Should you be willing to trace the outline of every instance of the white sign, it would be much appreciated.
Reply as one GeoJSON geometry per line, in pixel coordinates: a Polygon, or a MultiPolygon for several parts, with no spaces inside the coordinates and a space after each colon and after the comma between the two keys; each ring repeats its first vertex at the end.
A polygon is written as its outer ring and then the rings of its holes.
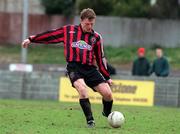
{"type": "Polygon", "coordinates": [[[10,64],[9,67],[10,72],[11,71],[15,71],[28,72],[32,72],[33,70],[33,66],[30,64],[10,64]]]}

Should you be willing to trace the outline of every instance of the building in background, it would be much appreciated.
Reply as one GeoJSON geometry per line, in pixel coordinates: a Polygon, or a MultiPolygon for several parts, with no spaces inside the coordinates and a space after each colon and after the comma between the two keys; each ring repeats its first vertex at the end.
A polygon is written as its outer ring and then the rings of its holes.
{"type": "MultiPolygon", "coordinates": [[[[0,0],[0,12],[16,13],[22,13],[23,9],[23,0],[0,0]]],[[[29,13],[32,14],[45,14],[45,12],[44,8],[41,4],[41,0],[28,0],[29,2],[29,13]]]]}

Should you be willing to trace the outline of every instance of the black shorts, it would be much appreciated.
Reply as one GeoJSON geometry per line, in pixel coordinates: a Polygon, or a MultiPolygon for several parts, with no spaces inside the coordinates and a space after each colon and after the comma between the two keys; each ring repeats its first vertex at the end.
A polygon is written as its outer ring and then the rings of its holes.
{"type": "Polygon", "coordinates": [[[81,78],[83,78],[86,84],[95,91],[94,88],[96,86],[101,83],[107,82],[106,81],[102,75],[97,69],[95,66],[91,66],[82,64],[77,62],[71,62],[67,64],[67,73],[69,77],[73,87],[74,87],[73,84],[75,81],[81,78]]]}

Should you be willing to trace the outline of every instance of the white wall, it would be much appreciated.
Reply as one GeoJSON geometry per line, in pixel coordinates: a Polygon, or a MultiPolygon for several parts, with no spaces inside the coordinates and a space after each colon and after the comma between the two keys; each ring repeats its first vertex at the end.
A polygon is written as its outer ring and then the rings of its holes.
{"type": "MultiPolygon", "coordinates": [[[[97,16],[95,27],[95,30],[101,34],[103,36],[105,45],[121,46],[126,45],[143,45],[148,47],[153,45],[151,44],[156,44],[161,45],[167,47],[180,47],[180,20],[168,20],[148,19],[135,19],[127,18],[115,17],[111,17],[97,16]]],[[[79,24],[79,18],[77,15],[75,18],[74,24],[79,24]]]]}

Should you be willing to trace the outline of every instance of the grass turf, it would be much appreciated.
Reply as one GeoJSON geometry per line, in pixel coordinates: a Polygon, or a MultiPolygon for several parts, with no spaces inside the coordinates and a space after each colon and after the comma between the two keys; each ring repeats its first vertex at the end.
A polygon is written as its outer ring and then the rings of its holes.
{"type": "Polygon", "coordinates": [[[19,100],[0,100],[0,134],[112,134],[110,133],[117,134],[176,134],[180,133],[180,126],[179,128],[180,120],[180,108],[152,107],[144,107],[126,106],[114,105],[113,110],[121,111],[125,116],[126,121],[124,125],[120,128],[115,129],[109,126],[106,118],[101,115],[102,105],[98,104],[92,104],[92,108],[93,110],[96,123],[96,128],[87,128],[84,116],[78,103],[68,103],[52,101],[41,101],[19,100]]]}

